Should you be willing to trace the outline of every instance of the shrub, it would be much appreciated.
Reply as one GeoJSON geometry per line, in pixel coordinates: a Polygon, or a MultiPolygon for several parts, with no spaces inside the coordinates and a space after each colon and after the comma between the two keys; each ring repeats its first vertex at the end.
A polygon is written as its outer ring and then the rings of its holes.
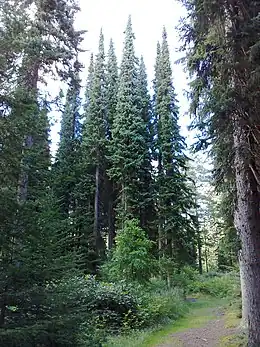
{"type": "Polygon", "coordinates": [[[136,320],[138,307],[138,301],[128,288],[119,282],[118,284],[101,282],[96,280],[92,275],[86,278],[86,290],[90,298],[89,308],[88,308],[94,318],[97,327],[106,331],[113,332],[117,331],[125,327],[125,325],[133,326],[136,320]]]}
{"type": "Polygon", "coordinates": [[[138,313],[140,318],[139,320],[142,327],[147,327],[160,324],[166,322],[170,320],[174,320],[184,315],[188,308],[187,304],[183,299],[182,293],[176,289],[163,289],[165,290],[154,291],[150,291],[143,295],[142,300],[140,304],[138,313]]]}
{"type": "Polygon", "coordinates": [[[125,221],[124,227],[117,235],[115,240],[116,246],[110,260],[102,266],[101,272],[107,279],[114,281],[123,280],[128,283],[136,282],[141,283],[147,283],[150,279],[152,274],[156,273],[157,263],[152,253],[153,242],[147,238],[144,231],[138,225],[138,221],[134,219],[125,221]]]}
{"type": "Polygon", "coordinates": [[[239,282],[239,278],[238,274],[234,273],[230,273],[226,274],[217,274],[209,276],[210,277],[201,276],[196,280],[191,282],[188,287],[189,291],[192,293],[200,293],[222,298],[227,297],[234,297],[239,295],[240,287],[239,282]]]}

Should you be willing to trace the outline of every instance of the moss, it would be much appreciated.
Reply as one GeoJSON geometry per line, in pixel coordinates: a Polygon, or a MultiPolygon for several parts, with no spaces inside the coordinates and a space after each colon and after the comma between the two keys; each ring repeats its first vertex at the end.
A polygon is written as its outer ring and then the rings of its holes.
{"type": "Polygon", "coordinates": [[[227,311],[225,315],[225,327],[228,328],[234,328],[238,326],[240,322],[241,319],[238,318],[238,311],[236,310],[230,310],[232,311],[227,311]]]}
{"type": "Polygon", "coordinates": [[[244,347],[247,345],[246,336],[241,334],[237,335],[232,335],[221,338],[220,342],[219,347],[244,347]]]}

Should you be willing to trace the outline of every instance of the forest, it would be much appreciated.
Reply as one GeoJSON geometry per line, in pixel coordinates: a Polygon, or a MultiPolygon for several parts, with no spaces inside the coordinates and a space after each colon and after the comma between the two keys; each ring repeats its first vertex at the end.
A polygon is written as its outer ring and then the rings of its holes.
{"type": "MultiPolygon", "coordinates": [[[[148,76],[144,57],[137,55],[135,46],[136,32],[129,15],[122,35],[123,49],[121,59],[117,56],[114,42],[102,30],[96,40],[97,54],[90,53],[90,61],[80,61],[83,40],[88,38],[86,31],[76,29],[75,19],[80,10],[77,0],[0,0],[0,298],[0,347],[144,347],[171,346],[163,343],[162,336],[176,331],[174,327],[192,320],[192,314],[210,307],[224,305],[223,315],[232,319],[232,333],[218,345],[260,347],[260,162],[257,158],[260,150],[259,82],[260,76],[260,0],[177,0],[185,7],[186,17],[180,19],[177,30],[180,40],[179,51],[182,57],[176,64],[190,75],[188,97],[190,122],[189,131],[196,135],[192,145],[187,142],[180,125],[183,117],[178,99],[172,65],[175,58],[168,41],[168,30],[164,26],[156,46],[153,77],[148,76]],[[55,114],[60,116],[60,130],[57,150],[53,151],[51,131],[55,114]],[[52,86],[58,86],[57,94],[52,86]]],[[[217,346],[206,338],[194,346],[217,346]]]]}

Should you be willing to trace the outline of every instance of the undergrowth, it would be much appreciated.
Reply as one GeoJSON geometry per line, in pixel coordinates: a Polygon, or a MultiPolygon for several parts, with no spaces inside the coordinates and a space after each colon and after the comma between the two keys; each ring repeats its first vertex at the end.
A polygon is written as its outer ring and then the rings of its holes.
{"type": "Polygon", "coordinates": [[[135,294],[139,299],[138,311],[135,313],[139,316],[138,325],[133,326],[127,325],[116,334],[110,334],[107,341],[103,346],[106,347],[151,347],[162,341],[171,333],[202,325],[212,318],[204,309],[218,306],[223,303],[228,306],[231,301],[232,303],[227,312],[233,312],[228,316],[229,324],[234,325],[238,324],[240,311],[239,284],[239,279],[236,273],[223,274],[213,273],[202,276],[197,273],[193,273],[190,269],[186,269],[186,277],[184,271],[179,277],[177,276],[171,281],[179,287],[167,289],[164,282],[159,280],[154,279],[147,288],[135,287],[135,294]],[[193,311],[196,312],[196,321],[192,320],[193,311]],[[198,298],[195,300],[189,300],[192,298],[198,298]],[[184,293],[188,299],[186,301],[184,293]]]}

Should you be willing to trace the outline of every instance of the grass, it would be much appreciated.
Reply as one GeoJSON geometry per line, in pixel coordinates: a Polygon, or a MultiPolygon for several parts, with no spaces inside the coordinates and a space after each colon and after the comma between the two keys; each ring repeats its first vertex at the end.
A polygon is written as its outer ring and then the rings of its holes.
{"type": "Polygon", "coordinates": [[[237,335],[235,335],[223,337],[220,342],[220,343],[219,347],[244,347],[247,345],[246,336],[241,334],[237,335]]]}
{"type": "MultiPolygon", "coordinates": [[[[228,336],[223,337],[220,341],[219,347],[243,347],[247,346],[246,335],[241,332],[242,333],[235,334],[228,336]]],[[[241,318],[239,318],[239,314],[240,312],[236,305],[232,305],[234,306],[229,307],[225,315],[225,324],[226,328],[235,328],[239,326],[241,318]]]]}
{"type": "MultiPolygon", "coordinates": [[[[211,309],[215,307],[221,307],[226,306],[228,302],[224,299],[208,298],[199,298],[197,302],[190,303],[190,310],[186,317],[182,318],[170,323],[163,327],[158,327],[157,329],[151,330],[136,331],[128,335],[111,338],[109,339],[108,343],[103,346],[106,347],[153,347],[159,344],[169,342],[169,338],[172,343],[172,336],[170,339],[169,335],[174,333],[183,331],[187,329],[192,328],[200,327],[206,324],[210,320],[214,319],[211,309]]],[[[176,346],[180,345],[179,344],[177,338],[176,340],[176,346]]]]}

